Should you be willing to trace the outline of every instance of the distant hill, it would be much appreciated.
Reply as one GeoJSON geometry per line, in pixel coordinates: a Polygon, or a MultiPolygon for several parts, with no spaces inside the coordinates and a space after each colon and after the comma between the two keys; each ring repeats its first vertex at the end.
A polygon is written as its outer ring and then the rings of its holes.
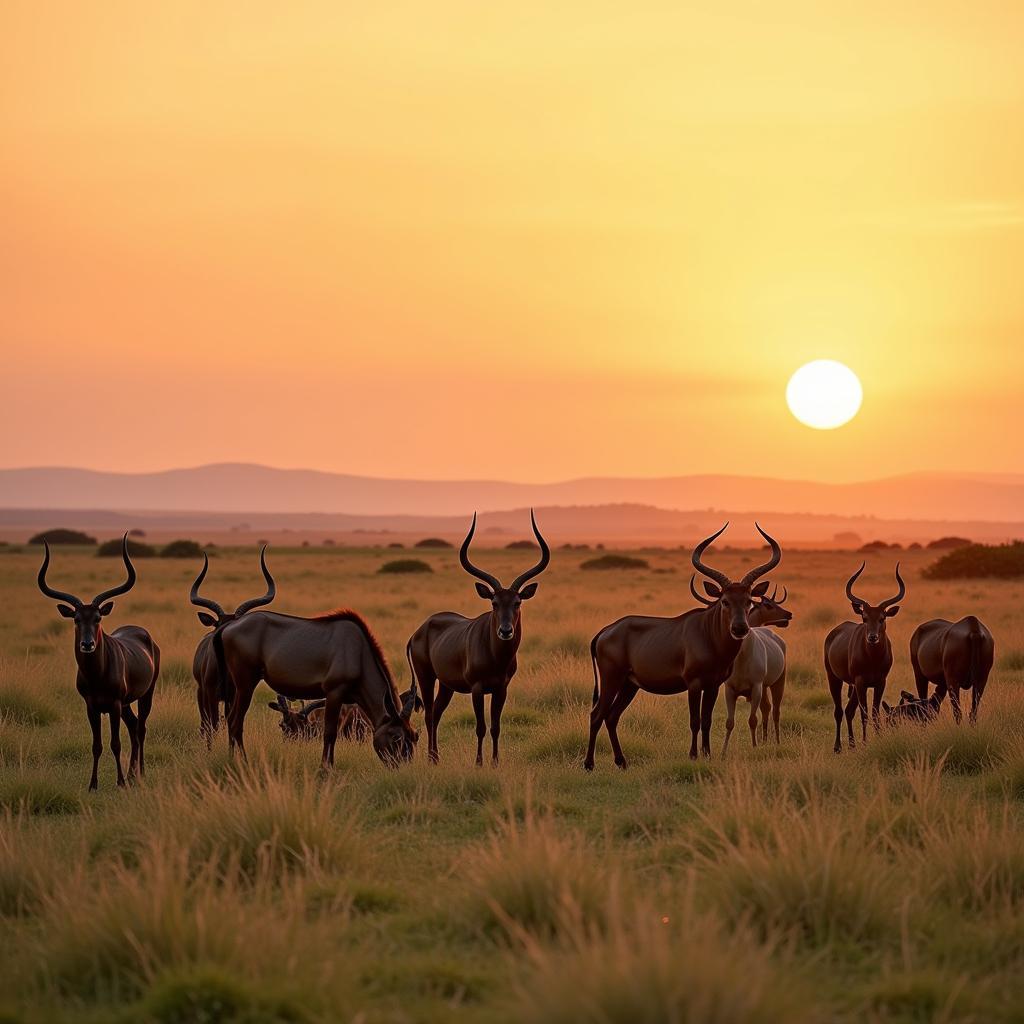
{"type": "Polygon", "coordinates": [[[1024,474],[917,474],[846,484],[719,475],[636,478],[593,477],[546,484],[532,484],[486,480],[445,481],[388,479],[243,464],[219,464],[153,473],[124,474],[69,468],[0,469],[0,508],[137,510],[167,512],[197,510],[233,513],[321,513],[355,515],[463,516],[473,510],[490,511],[538,506],[644,505],[667,510],[719,508],[746,512],[878,517],[888,519],[1013,522],[1024,517],[1024,474]]]}

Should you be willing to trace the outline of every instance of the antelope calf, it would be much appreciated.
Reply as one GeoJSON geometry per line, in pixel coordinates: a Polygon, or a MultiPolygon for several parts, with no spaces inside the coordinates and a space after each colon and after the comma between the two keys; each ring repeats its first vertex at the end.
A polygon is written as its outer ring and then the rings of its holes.
{"type": "MultiPolygon", "coordinates": [[[[278,694],[276,699],[268,702],[269,707],[281,714],[280,727],[286,739],[311,738],[322,737],[324,730],[324,721],[326,702],[325,698],[307,702],[300,700],[293,702],[278,694]]],[[[358,742],[364,742],[372,730],[368,721],[356,704],[343,705],[340,714],[338,732],[342,739],[358,742]]]]}
{"type": "Polygon", "coordinates": [[[872,719],[876,732],[880,727],[879,712],[888,674],[893,663],[892,646],[886,632],[886,620],[899,612],[898,604],[906,596],[906,588],[897,563],[895,573],[899,588],[897,595],[876,605],[869,604],[854,594],[853,586],[865,568],[864,562],[846,584],[846,594],[861,622],[843,622],[832,629],[824,641],[824,665],[834,706],[836,729],[834,752],[841,752],[842,695],[843,685],[848,686],[848,701],[845,711],[851,750],[855,746],[853,719],[855,708],[860,705],[863,742],[867,737],[867,690],[873,689],[872,719]]]}
{"type": "Polygon", "coordinates": [[[472,619],[452,611],[432,614],[408,640],[407,651],[414,687],[418,684],[424,707],[428,741],[428,756],[432,762],[438,761],[437,730],[441,717],[456,692],[471,695],[476,721],[477,748],[476,765],[482,765],[485,732],[484,703],[487,694],[491,697],[490,713],[493,763],[497,764],[501,716],[509,685],[517,669],[517,653],[522,637],[521,604],[536,594],[538,584],[530,581],[543,572],[550,562],[550,550],[539,530],[531,509],[531,524],[541,552],[539,561],[505,588],[496,577],[473,565],[467,556],[476,528],[476,513],[460,550],[460,562],[465,571],[477,579],[477,594],[491,605],[491,609],[472,619]],[[434,691],[435,681],[439,684],[436,699],[434,691]]]}
{"type": "MultiPolygon", "coordinates": [[[[767,741],[769,712],[773,709],[776,743],[780,741],[779,720],[786,675],[786,642],[768,627],[787,628],[793,614],[783,607],[788,591],[779,601],[777,586],[770,598],[766,593],[749,613],[750,632],[743,641],[724,686],[727,711],[726,734],[722,755],[726,755],[735,722],[735,707],[740,696],[746,698],[750,706],[748,721],[753,747],[757,747],[757,714],[760,709],[763,717],[763,740],[767,741]]],[[[690,588],[694,597],[707,607],[714,603],[698,593],[691,576],[690,588]]]]}
{"type": "Polygon", "coordinates": [[[881,705],[888,727],[903,722],[912,722],[924,725],[937,717],[940,707],[940,701],[936,695],[923,699],[917,697],[907,691],[902,690],[899,703],[895,706],[891,706],[883,700],[881,705]]]}
{"type": "Polygon", "coordinates": [[[264,544],[260,553],[260,566],[268,588],[264,596],[243,601],[232,613],[226,612],[221,605],[212,599],[200,596],[199,590],[209,570],[209,558],[204,552],[204,564],[190,591],[190,602],[197,607],[208,609],[213,615],[203,611],[197,613],[201,623],[213,629],[201,638],[196,649],[193,662],[193,675],[197,684],[197,701],[200,717],[200,733],[206,740],[208,748],[212,745],[212,739],[219,726],[220,704],[224,704],[226,716],[232,696],[227,675],[220,672],[213,644],[214,635],[229,623],[235,621],[250,610],[267,605],[276,597],[276,584],[266,565],[264,544]]]}
{"type": "Polygon", "coordinates": [[[919,625],[911,638],[910,651],[919,699],[927,698],[929,682],[936,685],[935,696],[940,705],[948,691],[954,718],[957,724],[961,723],[960,690],[970,690],[972,699],[969,721],[974,725],[994,659],[994,642],[991,632],[976,616],[969,615],[954,623],[944,619],[934,619],[919,625]]]}
{"type": "Polygon", "coordinates": [[[752,569],[737,582],[701,561],[703,553],[724,531],[728,524],[696,546],[691,558],[694,569],[708,577],[703,586],[712,600],[708,606],[688,611],[675,618],[629,615],[605,627],[590,641],[595,680],[589,739],[584,768],[593,770],[596,739],[603,723],[607,729],[617,767],[627,767],[617,734],[617,723],[640,689],[662,696],[687,692],[690,713],[691,759],[698,757],[698,731],[703,755],[710,756],[710,735],[713,711],[720,687],[728,678],[744,641],[750,633],[749,617],[754,599],[764,597],[769,582],[755,582],[778,565],[783,554],[777,542],[757,526],[758,531],[769,543],[772,553],[769,561],[752,569]]]}
{"type": "Polygon", "coordinates": [[[136,583],[136,573],[129,558],[126,533],[122,543],[122,555],[128,578],[123,584],[99,594],[87,603],[74,595],[53,589],[45,582],[50,560],[50,548],[44,543],[45,555],[37,580],[41,593],[58,602],[57,610],[63,617],[73,619],[75,628],[76,687],[85,702],[93,739],[93,762],[89,790],[98,789],[98,764],[102,751],[101,716],[109,717],[110,747],[116,766],[118,787],[126,785],[121,760],[120,726],[123,719],[128,730],[131,746],[128,778],[143,777],[145,770],[144,748],[147,722],[159,673],[160,651],[148,631],[139,626],[127,625],[119,627],[107,635],[100,621],[114,610],[112,598],[128,593],[136,583]],[[130,706],[138,702],[138,716],[130,706]]]}

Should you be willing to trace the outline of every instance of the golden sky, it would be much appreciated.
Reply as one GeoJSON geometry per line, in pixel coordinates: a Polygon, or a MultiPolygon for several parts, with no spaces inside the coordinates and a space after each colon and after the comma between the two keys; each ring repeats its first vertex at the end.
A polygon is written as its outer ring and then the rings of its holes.
{"type": "Polygon", "coordinates": [[[591,0],[505,4],[432,0],[428,3],[7,2],[0,7],[0,465],[60,464],[135,470],[234,460],[395,476],[553,479],[594,474],[654,475],[714,471],[844,480],[931,469],[1022,470],[1024,352],[1024,5],[999,2],[598,3],[591,0]],[[803,361],[840,358],[860,375],[866,395],[860,416],[836,432],[815,432],[795,422],[783,403],[786,379],[803,361]]]}

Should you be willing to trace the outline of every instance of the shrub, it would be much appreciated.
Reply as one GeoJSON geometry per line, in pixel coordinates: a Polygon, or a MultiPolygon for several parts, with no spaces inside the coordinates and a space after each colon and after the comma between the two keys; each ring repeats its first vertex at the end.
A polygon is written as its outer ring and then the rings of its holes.
{"type": "Polygon", "coordinates": [[[51,545],[83,545],[92,546],[97,544],[96,538],[76,530],[63,528],[54,528],[37,533],[29,540],[29,544],[36,545],[41,545],[45,542],[51,545]]]}
{"type": "Polygon", "coordinates": [[[386,546],[390,549],[404,549],[405,544],[395,541],[397,542],[391,542],[386,546]]]}
{"type": "Polygon", "coordinates": [[[142,538],[146,536],[146,531],[142,529],[138,528],[133,528],[128,531],[129,537],[142,538]]]}
{"type": "Polygon", "coordinates": [[[443,539],[434,537],[428,537],[416,542],[415,548],[445,549],[454,547],[451,543],[443,539]]]}
{"type": "Polygon", "coordinates": [[[966,538],[954,536],[946,536],[929,542],[927,546],[928,550],[954,550],[959,548],[972,546],[972,541],[966,538]]]}
{"type": "Polygon", "coordinates": [[[164,546],[160,553],[160,557],[167,558],[178,558],[183,559],[200,557],[204,553],[202,548],[196,541],[185,539],[179,539],[171,542],[164,546]]]}
{"type": "Polygon", "coordinates": [[[863,542],[861,536],[855,532],[851,531],[841,531],[834,534],[833,539],[835,543],[845,546],[860,546],[863,542]]]}
{"type": "Polygon", "coordinates": [[[415,559],[401,559],[384,563],[377,571],[382,574],[399,574],[432,573],[432,567],[427,563],[421,560],[415,559]]]}
{"type": "MultiPolygon", "coordinates": [[[[127,543],[129,555],[133,558],[147,558],[156,556],[156,548],[146,543],[129,539],[127,543]]],[[[97,548],[97,557],[121,557],[122,551],[122,541],[119,537],[105,542],[97,548]]]]}
{"type": "Polygon", "coordinates": [[[1009,544],[991,545],[972,544],[949,551],[936,562],[922,571],[925,578],[939,580],[969,578],[1014,578],[1024,576],[1024,541],[1015,541],[1009,544]]]}
{"type": "Polygon", "coordinates": [[[640,570],[649,568],[649,563],[645,560],[637,557],[613,554],[609,554],[585,561],[579,566],[583,570],[591,571],[618,570],[640,570]]]}
{"type": "Polygon", "coordinates": [[[511,542],[506,545],[506,549],[511,550],[519,550],[536,549],[537,547],[536,542],[529,540],[517,540],[511,542]]]}
{"type": "Polygon", "coordinates": [[[899,544],[890,544],[881,540],[876,540],[865,543],[857,550],[862,553],[868,553],[899,548],[899,544]]]}

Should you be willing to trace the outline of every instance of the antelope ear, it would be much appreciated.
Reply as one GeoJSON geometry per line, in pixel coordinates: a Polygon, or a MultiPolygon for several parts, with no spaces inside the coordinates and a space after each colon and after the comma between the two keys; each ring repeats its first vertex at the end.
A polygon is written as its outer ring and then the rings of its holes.
{"type": "Polygon", "coordinates": [[[106,603],[100,607],[99,614],[103,617],[107,616],[113,611],[114,605],[112,601],[106,603]]]}
{"type": "Polygon", "coordinates": [[[718,585],[710,581],[704,580],[703,585],[705,592],[711,597],[717,600],[722,597],[722,590],[718,585]]]}
{"type": "Polygon", "coordinates": [[[760,598],[765,595],[769,586],[769,581],[765,580],[756,585],[751,591],[751,596],[760,598]]]}
{"type": "Polygon", "coordinates": [[[533,597],[537,591],[538,585],[537,581],[528,584],[519,591],[519,597],[523,600],[527,600],[533,597]]]}
{"type": "Polygon", "coordinates": [[[70,606],[63,604],[58,604],[56,607],[61,616],[68,618],[73,618],[75,614],[75,610],[70,606]]]}
{"type": "Polygon", "coordinates": [[[204,625],[212,627],[217,625],[217,619],[213,616],[205,612],[198,612],[198,620],[204,625]]]}
{"type": "Polygon", "coordinates": [[[859,601],[854,601],[850,603],[855,614],[859,615],[863,615],[864,607],[863,603],[859,601]]]}
{"type": "Polygon", "coordinates": [[[494,594],[492,590],[485,584],[481,582],[476,582],[475,585],[478,595],[485,600],[493,600],[494,594]]]}
{"type": "Polygon", "coordinates": [[[899,613],[900,607],[898,605],[891,608],[887,609],[885,613],[887,617],[893,617],[899,613]]]}

